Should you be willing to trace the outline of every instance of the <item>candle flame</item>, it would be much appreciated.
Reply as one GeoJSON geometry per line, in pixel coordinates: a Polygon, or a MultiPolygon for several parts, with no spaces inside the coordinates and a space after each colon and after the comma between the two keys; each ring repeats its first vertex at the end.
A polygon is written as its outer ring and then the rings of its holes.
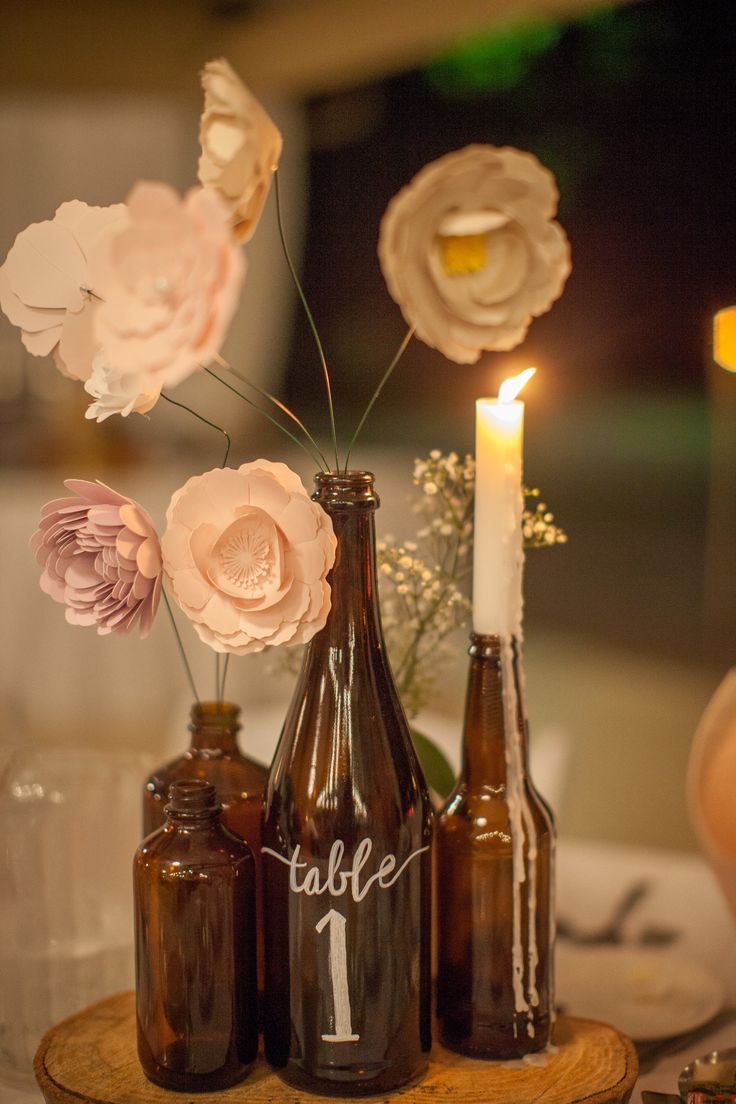
{"type": "Polygon", "coordinates": [[[518,375],[503,381],[499,389],[498,397],[498,401],[502,403],[509,403],[514,401],[525,385],[536,372],[536,367],[530,367],[518,375]]]}

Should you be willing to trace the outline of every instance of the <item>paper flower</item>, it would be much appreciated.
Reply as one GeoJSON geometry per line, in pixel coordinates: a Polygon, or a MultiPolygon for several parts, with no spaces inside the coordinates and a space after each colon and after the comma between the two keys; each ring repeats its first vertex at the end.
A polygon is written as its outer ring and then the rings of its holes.
{"type": "Polygon", "coordinates": [[[95,348],[92,331],[93,316],[97,301],[91,293],[93,289],[89,266],[90,253],[100,237],[111,231],[124,218],[125,208],[122,204],[105,207],[91,207],[75,199],[60,205],[52,220],[32,224],[18,235],[0,271],[0,306],[11,322],[20,328],[22,342],[32,355],[42,356],[52,353],[57,366],[62,373],[71,378],[86,380],[90,375],[95,348]]]}
{"type": "Polygon", "coordinates": [[[167,513],[167,527],[162,540],[164,570],[176,600],[192,622],[201,639],[216,651],[243,654],[260,651],[267,645],[304,643],[324,626],[330,606],[330,588],[325,579],[334,561],[336,543],[330,518],[318,504],[311,501],[298,476],[284,464],[258,460],[235,469],[222,467],[192,478],[173,495],[167,513]]]}
{"type": "Polygon", "coordinates": [[[44,570],[40,581],[41,589],[56,601],[66,605],[66,621],[76,625],[96,625],[98,633],[127,632],[137,626],[142,638],[149,634],[159,602],[162,576],[160,544],[151,518],[140,505],[99,482],[67,480],[64,485],[76,496],[50,501],[43,508],[39,527],[31,539],[31,547],[44,570]]]}
{"type": "Polygon", "coordinates": [[[545,312],[560,294],[570,271],[569,247],[564,231],[553,219],[559,197],[553,176],[530,154],[513,149],[473,144],[430,163],[389,203],[380,227],[378,251],[381,267],[390,293],[419,338],[458,363],[475,363],[482,350],[509,350],[524,338],[532,318],[545,312]]]}
{"type": "Polygon", "coordinates": [[[147,376],[142,373],[121,374],[118,370],[108,365],[104,352],[99,350],[93,359],[92,374],[83,387],[94,399],[85,412],[85,418],[94,419],[99,423],[115,413],[126,418],[131,412],[146,413],[155,405],[160,395],[160,386],[151,387],[147,376]]]}
{"type": "Polygon", "coordinates": [[[221,347],[238,300],[245,269],[242,253],[234,243],[222,201],[211,189],[192,189],[182,200],[169,185],[143,182],[136,185],[127,200],[127,214],[117,232],[105,237],[91,259],[95,290],[102,299],[95,316],[95,333],[108,361],[120,374],[143,373],[148,379],[147,389],[178,384],[198,368],[209,362],[221,347]]]}
{"type": "Polygon", "coordinates": [[[223,198],[232,216],[235,238],[241,242],[248,241],[256,228],[283,145],[282,136],[268,115],[224,58],[207,62],[201,76],[205,97],[204,111],[201,117],[199,137],[202,150],[198,166],[198,178],[204,186],[215,189],[223,198]]]}

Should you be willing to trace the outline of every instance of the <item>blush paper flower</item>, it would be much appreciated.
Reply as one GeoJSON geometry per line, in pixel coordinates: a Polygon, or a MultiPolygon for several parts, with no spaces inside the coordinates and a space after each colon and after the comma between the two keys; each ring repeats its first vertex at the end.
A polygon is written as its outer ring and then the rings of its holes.
{"type": "Polygon", "coordinates": [[[107,236],[91,258],[95,290],[102,299],[95,316],[95,334],[108,362],[121,374],[140,373],[147,377],[149,388],[176,385],[218,354],[238,301],[246,264],[233,239],[224,205],[214,190],[194,188],[182,199],[167,184],[142,182],[135,186],[127,199],[127,215],[115,234],[107,236]]]}
{"type": "Polygon", "coordinates": [[[56,601],[66,605],[66,621],[76,625],[95,625],[99,634],[122,633],[137,627],[142,638],[149,634],[159,604],[162,576],[160,544],[150,516],[140,505],[99,482],[68,480],[64,484],[75,496],[50,501],[43,508],[39,527],[31,539],[31,548],[44,569],[40,582],[42,590],[56,601]]]}
{"type": "Polygon", "coordinates": [[[164,570],[176,600],[192,622],[201,639],[217,652],[230,652],[241,655],[262,650],[267,645],[304,643],[324,626],[330,606],[330,587],[325,579],[334,562],[336,543],[330,518],[317,503],[312,502],[298,476],[284,464],[258,460],[234,469],[222,467],[192,478],[173,495],[167,513],[167,527],[162,539],[164,570]]]}
{"type": "Polygon", "coordinates": [[[523,340],[532,318],[546,312],[561,293],[571,268],[569,246],[563,229],[553,220],[559,196],[553,176],[533,155],[507,147],[473,145],[446,155],[424,167],[390,203],[381,222],[378,248],[380,264],[390,293],[419,338],[458,363],[475,363],[483,350],[509,350],[523,340]]]}
{"type": "Polygon", "coordinates": [[[199,135],[202,151],[198,166],[198,178],[204,186],[215,189],[223,199],[232,217],[233,231],[237,241],[246,242],[252,237],[263,208],[274,172],[277,167],[283,144],[282,136],[268,115],[225,59],[216,59],[206,64],[201,76],[205,99],[199,135]]]}
{"type": "Polygon", "coordinates": [[[113,230],[126,214],[122,204],[105,207],[92,207],[75,200],[60,205],[52,220],[33,224],[18,235],[0,271],[0,306],[11,322],[20,328],[22,342],[32,355],[42,356],[52,353],[58,369],[68,377],[84,381],[90,376],[95,348],[93,336],[93,316],[98,302],[91,293],[93,286],[89,263],[90,254],[100,238],[113,230]]]}
{"type": "Polygon", "coordinates": [[[84,384],[85,391],[95,399],[88,407],[85,413],[85,418],[101,423],[113,414],[120,414],[123,418],[134,412],[144,414],[151,410],[160,397],[160,386],[151,385],[145,373],[134,373],[122,374],[107,364],[104,352],[100,349],[93,359],[91,376],[84,384]]]}

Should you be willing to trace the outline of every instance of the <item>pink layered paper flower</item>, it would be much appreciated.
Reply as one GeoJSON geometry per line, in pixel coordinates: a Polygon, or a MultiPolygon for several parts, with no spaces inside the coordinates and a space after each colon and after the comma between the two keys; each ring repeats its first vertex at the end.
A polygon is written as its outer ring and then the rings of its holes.
{"type": "Polygon", "coordinates": [[[324,626],[330,606],[330,587],[325,579],[334,562],[336,543],[331,520],[319,504],[312,502],[298,476],[284,464],[258,460],[235,469],[222,467],[192,478],[172,497],[167,513],[167,528],[162,539],[164,570],[176,600],[192,622],[201,639],[218,652],[232,652],[239,655],[260,651],[267,645],[304,643],[324,626]]]}
{"type": "Polygon", "coordinates": [[[93,336],[93,316],[97,305],[89,265],[90,254],[100,238],[112,231],[125,215],[125,207],[121,204],[105,207],[90,207],[76,200],[61,204],[52,220],[33,224],[18,235],[0,271],[0,306],[11,322],[22,330],[21,340],[31,354],[41,356],[52,353],[58,369],[67,377],[84,380],[89,377],[96,348],[93,336]]]}
{"type": "Polygon", "coordinates": [[[160,543],[151,518],[140,505],[99,482],[67,480],[64,485],[76,496],[50,501],[43,508],[39,527],[31,539],[31,547],[44,570],[40,581],[41,589],[56,601],[66,605],[66,618],[69,623],[79,625],[96,625],[98,633],[127,632],[137,626],[142,637],[148,636],[160,599],[162,575],[160,543]]]}
{"type": "Polygon", "coordinates": [[[169,185],[143,182],[136,185],[127,199],[127,216],[115,234],[107,236],[93,255],[91,266],[95,290],[102,299],[95,316],[95,334],[108,362],[121,374],[140,373],[147,378],[149,387],[175,386],[218,354],[237,304],[245,269],[244,259],[233,239],[224,205],[214,190],[197,188],[190,190],[182,200],[169,185]]]}
{"type": "Polygon", "coordinates": [[[553,219],[559,198],[553,175],[532,155],[509,147],[473,145],[446,155],[424,167],[390,203],[381,222],[378,248],[380,264],[390,293],[419,338],[458,363],[476,363],[482,350],[509,350],[524,338],[532,318],[546,312],[562,291],[571,267],[569,246],[564,231],[553,219]]]}
{"type": "Polygon", "coordinates": [[[231,215],[235,237],[240,242],[247,242],[253,234],[265,203],[273,174],[277,167],[283,143],[279,130],[227,61],[223,58],[207,62],[201,76],[205,99],[199,134],[202,151],[198,166],[198,178],[204,186],[215,189],[222,197],[231,215]]]}

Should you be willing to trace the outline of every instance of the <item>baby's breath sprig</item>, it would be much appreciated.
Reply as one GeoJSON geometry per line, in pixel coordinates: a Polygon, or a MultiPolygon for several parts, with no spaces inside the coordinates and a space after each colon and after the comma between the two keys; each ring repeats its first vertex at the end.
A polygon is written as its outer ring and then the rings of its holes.
{"type": "MultiPolygon", "coordinates": [[[[538,548],[567,543],[568,537],[564,530],[555,523],[553,514],[548,509],[544,502],[535,502],[533,507],[526,505],[522,516],[522,530],[525,549],[538,548]]],[[[523,487],[523,492],[525,499],[538,499],[540,495],[539,489],[523,487]]]]}
{"type": "Polygon", "coordinates": [[[414,718],[429,695],[433,671],[445,654],[445,637],[466,621],[469,611],[469,599],[462,590],[456,577],[444,565],[451,557],[452,533],[446,539],[433,542],[441,548],[440,561],[430,562],[418,554],[418,545],[410,540],[400,544],[388,537],[376,545],[382,586],[382,620],[398,691],[408,716],[414,718]]]}

